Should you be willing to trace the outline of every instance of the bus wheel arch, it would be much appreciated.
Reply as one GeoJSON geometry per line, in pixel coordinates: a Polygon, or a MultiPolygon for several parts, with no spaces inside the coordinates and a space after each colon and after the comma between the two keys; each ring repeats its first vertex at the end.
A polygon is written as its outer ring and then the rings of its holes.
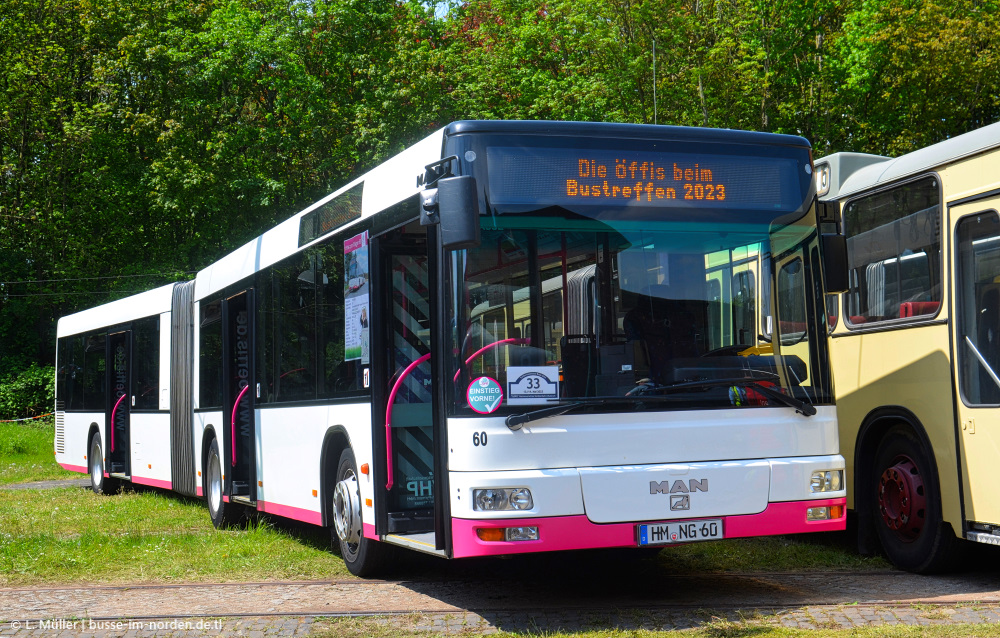
{"type": "Polygon", "coordinates": [[[350,438],[345,428],[339,424],[329,428],[325,434],[320,457],[321,484],[320,485],[321,513],[323,525],[330,528],[334,525],[332,505],[332,499],[337,483],[337,472],[341,456],[345,449],[351,449],[350,438]]]}
{"type": "Polygon", "coordinates": [[[915,415],[900,406],[878,409],[870,414],[859,431],[855,456],[855,506],[858,516],[859,548],[863,553],[872,554],[880,547],[889,559],[899,568],[918,573],[936,573],[952,567],[960,543],[950,525],[943,520],[942,500],[935,456],[925,429],[915,415]]]}

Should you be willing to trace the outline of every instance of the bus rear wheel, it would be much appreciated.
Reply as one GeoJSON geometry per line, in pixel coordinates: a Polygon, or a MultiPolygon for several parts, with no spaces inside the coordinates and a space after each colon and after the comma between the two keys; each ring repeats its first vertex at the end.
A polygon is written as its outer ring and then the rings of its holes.
{"type": "Polygon", "coordinates": [[[243,521],[243,510],[238,505],[226,502],[224,498],[224,483],[222,471],[222,463],[217,440],[213,439],[206,455],[203,476],[203,492],[205,496],[213,526],[219,530],[238,525],[243,521]]]}
{"type": "Polygon", "coordinates": [[[90,441],[88,461],[92,489],[94,493],[99,494],[111,495],[116,494],[120,491],[121,485],[121,481],[109,477],[105,477],[103,450],[100,433],[94,433],[90,441]]]}
{"type": "Polygon", "coordinates": [[[949,526],[944,523],[940,493],[933,470],[931,458],[915,434],[906,427],[895,427],[881,440],[876,453],[872,481],[875,526],[882,546],[887,556],[893,564],[908,571],[925,574],[940,572],[954,567],[960,543],[949,526]]]}
{"type": "Polygon", "coordinates": [[[331,542],[337,547],[349,571],[358,577],[371,577],[384,572],[388,565],[391,548],[380,542],[364,537],[363,530],[361,501],[355,457],[351,449],[345,449],[341,455],[336,475],[336,483],[333,490],[332,500],[333,526],[331,530],[331,542]]]}

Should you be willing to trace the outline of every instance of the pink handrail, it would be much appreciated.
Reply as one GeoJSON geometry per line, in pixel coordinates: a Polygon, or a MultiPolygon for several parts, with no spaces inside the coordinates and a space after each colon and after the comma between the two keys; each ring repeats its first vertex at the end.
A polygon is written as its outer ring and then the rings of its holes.
{"type": "Polygon", "coordinates": [[[122,401],[127,395],[127,393],[121,396],[116,403],[113,409],[111,416],[111,452],[115,451],[115,437],[114,433],[115,425],[115,414],[119,406],[122,401]]]}
{"type": "MultiPolygon", "coordinates": [[[[506,339],[490,343],[475,352],[466,359],[465,363],[469,364],[480,355],[487,351],[503,344],[524,345],[529,345],[532,341],[527,338],[509,338],[506,339]]],[[[457,381],[461,369],[454,374],[453,381],[457,381]]]]}
{"type": "Polygon", "coordinates": [[[249,384],[247,384],[239,394],[235,402],[231,418],[231,436],[232,458],[232,466],[236,466],[237,462],[236,447],[236,412],[242,398],[249,388],[249,384]]]}
{"type": "Polygon", "coordinates": [[[404,379],[417,367],[421,364],[430,359],[431,354],[429,353],[422,356],[407,366],[396,381],[389,395],[387,405],[385,426],[386,436],[387,462],[387,472],[388,478],[386,486],[386,490],[391,490],[394,484],[394,472],[392,459],[391,420],[394,399],[404,379]]]}

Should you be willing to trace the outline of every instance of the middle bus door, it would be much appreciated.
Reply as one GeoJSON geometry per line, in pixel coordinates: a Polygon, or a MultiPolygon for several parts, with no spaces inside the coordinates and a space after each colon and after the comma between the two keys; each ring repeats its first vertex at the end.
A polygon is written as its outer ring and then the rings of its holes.
{"type": "Polygon", "coordinates": [[[253,289],[248,289],[224,300],[222,313],[223,325],[223,395],[223,435],[226,449],[224,463],[230,501],[256,506],[257,494],[256,445],[255,403],[258,391],[254,367],[254,308],[253,289]]]}
{"type": "Polygon", "coordinates": [[[404,539],[418,549],[434,549],[435,514],[435,430],[433,421],[434,387],[431,374],[431,282],[426,229],[413,224],[376,240],[377,268],[378,294],[374,295],[376,324],[374,350],[381,359],[381,399],[375,411],[375,436],[385,441],[386,467],[383,496],[385,533],[404,539]]]}
{"type": "Polygon", "coordinates": [[[117,478],[131,479],[130,456],[130,413],[132,397],[131,388],[132,379],[131,362],[131,348],[132,334],[130,330],[126,330],[109,334],[107,341],[107,359],[110,363],[106,368],[108,395],[106,403],[106,416],[107,430],[105,435],[109,474],[117,478]]]}
{"type": "MultiPolygon", "coordinates": [[[[1000,492],[992,475],[1000,445],[1000,310],[1000,197],[950,208],[949,213],[954,224],[954,294],[953,339],[956,417],[956,434],[959,445],[964,515],[968,528],[965,532],[985,532],[1000,527],[1000,492]]],[[[910,301],[909,315],[930,314],[938,309],[924,302],[922,307],[910,301]]]]}

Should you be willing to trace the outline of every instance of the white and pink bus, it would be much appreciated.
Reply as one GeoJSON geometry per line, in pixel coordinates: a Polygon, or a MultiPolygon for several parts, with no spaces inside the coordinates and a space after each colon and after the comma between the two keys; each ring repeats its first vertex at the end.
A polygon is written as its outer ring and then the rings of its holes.
{"type": "Polygon", "coordinates": [[[127,481],[205,497],[214,524],[224,527],[253,509],[330,528],[352,573],[370,575],[385,567],[390,545],[453,558],[571,549],[664,546],[689,541],[844,529],[845,492],[830,372],[824,300],[824,238],[819,234],[810,148],[802,138],[747,132],[620,124],[464,121],[447,126],[183,282],[65,317],[58,324],[56,459],[63,467],[90,474],[96,492],[112,492],[127,481]]]}

